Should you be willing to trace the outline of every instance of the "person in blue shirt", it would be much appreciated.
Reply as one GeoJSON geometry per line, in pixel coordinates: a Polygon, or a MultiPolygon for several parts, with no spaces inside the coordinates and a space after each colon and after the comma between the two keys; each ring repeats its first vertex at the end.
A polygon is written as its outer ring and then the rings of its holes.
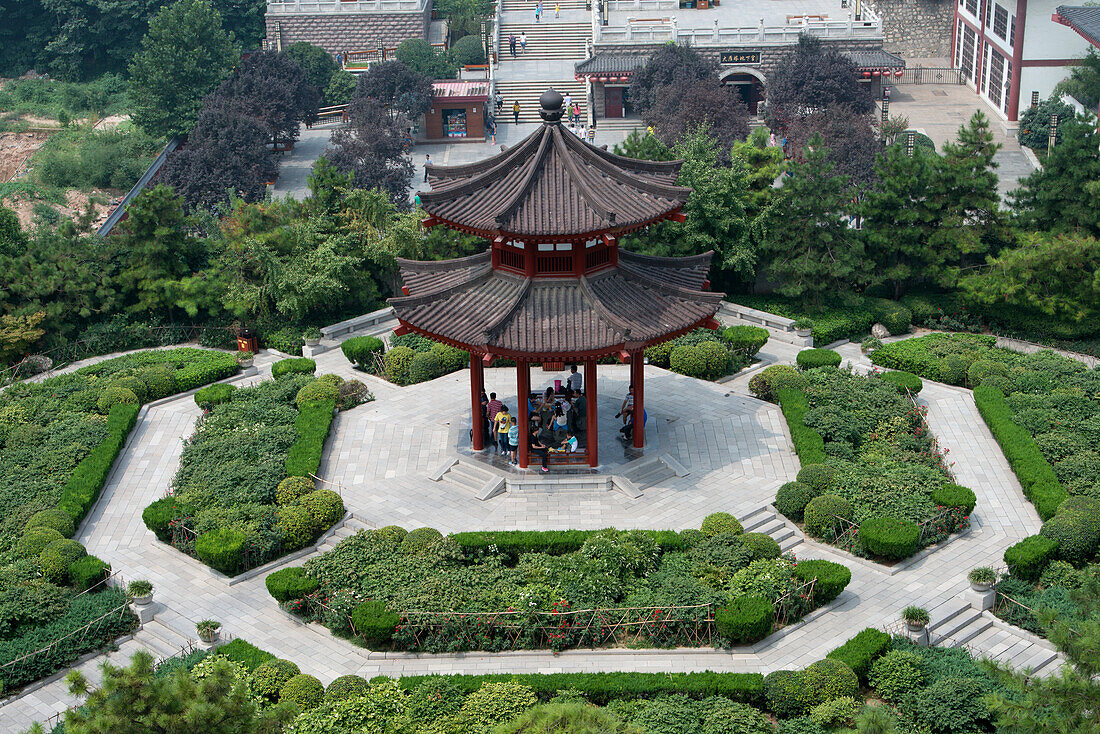
{"type": "Polygon", "coordinates": [[[507,432],[509,448],[511,455],[511,465],[517,465],[517,456],[519,436],[519,429],[517,424],[517,420],[514,416],[510,418],[510,424],[507,432]]]}

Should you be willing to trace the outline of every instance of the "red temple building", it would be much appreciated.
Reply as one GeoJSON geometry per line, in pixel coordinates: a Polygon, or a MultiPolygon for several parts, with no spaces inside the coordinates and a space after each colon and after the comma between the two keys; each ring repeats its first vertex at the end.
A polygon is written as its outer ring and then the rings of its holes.
{"type": "MultiPolygon", "coordinates": [[[[675,184],[682,161],[656,162],[620,157],[585,142],[561,126],[563,96],[551,88],[540,97],[542,126],[519,144],[497,155],[472,164],[428,169],[432,191],[420,195],[428,226],[442,225],[491,240],[491,249],[473,256],[443,261],[399,261],[403,295],[390,299],[403,332],[413,332],[469,351],[473,450],[483,449],[480,396],[484,382],[483,368],[498,359],[512,359],[517,364],[518,422],[520,427],[519,466],[528,465],[528,404],[531,363],[582,363],[587,414],[583,452],[590,467],[598,466],[597,360],[610,355],[629,364],[636,416],[644,416],[644,349],[700,327],[718,328],[714,317],[724,294],[708,291],[711,253],[682,258],[652,257],[621,250],[617,238],[663,220],[685,221],[681,210],[691,190],[675,184]]],[[[645,430],[633,430],[634,447],[645,447],[645,430]]]]}

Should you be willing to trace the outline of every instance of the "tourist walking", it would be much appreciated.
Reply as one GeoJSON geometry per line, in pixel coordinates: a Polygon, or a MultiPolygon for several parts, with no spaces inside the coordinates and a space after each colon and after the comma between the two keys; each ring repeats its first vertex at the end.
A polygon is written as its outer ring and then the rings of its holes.
{"type": "Polygon", "coordinates": [[[521,53],[525,55],[527,43],[527,37],[525,31],[522,31],[520,37],[521,53]]]}
{"type": "Polygon", "coordinates": [[[572,116],[574,120],[574,125],[580,125],[580,109],[578,103],[574,102],[570,111],[572,116]]]}
{"type": "Polygon", "coordinates": [[[506,405],[502,405],[500,410],[495,417],[495,425],[498,437],[498,443],[500,450],[500,455],[504,456],[509,453],[508,440],[508,431],[511,424],[512,417],[506,405]]]}
{"type": "Polygon", "coordinates": [[[509,46],[510,52],[512,57],[515,58],[516,54],[516,45],[517,41],[516,37],[513,32],[509,37],[509,46]]]}
{"type": "Polygon", "coordinates": [[[539,22],[542,9],[542,5],[540,1],[535,8],[535,22],[537,23],[539,22]]]}
{"type": "Polygon", "coordinates": [[[573,103],[571,95],[568,91],[566,93],[563,100],[563,108],[566,112],[566,114],[569,114],[571,107],[573,103]]]}
{"type": "Polygon", "coordinates": [[[518,100],[513,102],[512,110],[515,124],[518,124],[518,119],[520,111],[520,104],[518,100]]]}
{"type": "Polygon", "coordinates": [[[555,19],[559,19],[560,13],[560,3],[555,2],[555,19]]]}
{"type": "Polygon", "coordinates": [[[424,182],[428,182],[428,168],[433,164],[430,158],[430,154],[425,154],[424,175],[424,182]]]}
{"type": "Polygon", "coordinates": [[[504,102],[503,96],[498,92],[495,95],[495,106],[498,117],[501,112],[504,102]]]}

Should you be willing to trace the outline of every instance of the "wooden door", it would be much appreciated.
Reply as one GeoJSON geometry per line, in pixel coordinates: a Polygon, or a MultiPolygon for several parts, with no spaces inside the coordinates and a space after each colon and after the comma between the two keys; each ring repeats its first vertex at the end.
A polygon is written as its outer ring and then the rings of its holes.
{"type": "Polygon", "coordinates": [[[623,87],[605,87],[605,117],[610,118],[623,118],[623,87]]]}

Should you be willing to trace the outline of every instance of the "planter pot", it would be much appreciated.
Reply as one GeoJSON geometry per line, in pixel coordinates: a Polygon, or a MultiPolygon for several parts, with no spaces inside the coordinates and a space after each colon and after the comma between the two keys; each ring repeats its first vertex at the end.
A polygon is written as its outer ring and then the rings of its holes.
{"type": "Polygon", "coordinates": [[[306,338],[303,343],[307,346],[317,346],[320,342],[320,338],[312,339],[306,338]]]}
{"type": "Polygon", "coordinates": [[[135,605],[142,606],[146,606],[151,603],[152,599],[152,593],[144,595],[138,596],[133,597],[133,601],[135,605]]]}
{"type": "Polygon", "coordinates": [[[242,369],[246,369],[252,367],[255,359],[248,359],[246,360],[239,360],[239,365],[242,369]]]}
{"type": "Polygon", "coordinates": [[[921,623],[912,622],[907,620],[906,623],[907,626],[910,631],[916,633],[922,631],[926,627],[926,623],[921,622],[921,623]]]}
{"type": "Polygon", "coordinates": [[[208,644],[216,643],[220,635],[220,630],[203,630],[198,633],[201,641],[208,644]]]}
{"type": "Polygon", "coordinates": [[[971,589],[976,592],[983,593],[990,591],[992,585],[988,583],[979,583],[971,582],[971,589]]]}
{"type": "Polygon", "coordinates": [[[812,336],[812,329],[796,329],[796,333],[798,337],[806,338],[812,336]]]}

